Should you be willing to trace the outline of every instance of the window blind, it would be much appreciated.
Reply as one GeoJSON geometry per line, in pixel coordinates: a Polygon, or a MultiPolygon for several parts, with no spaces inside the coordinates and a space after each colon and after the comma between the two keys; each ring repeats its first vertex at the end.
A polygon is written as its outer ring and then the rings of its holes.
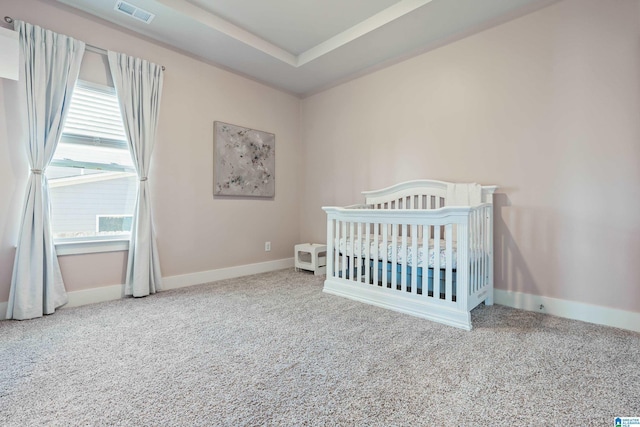
{"type": "Polygon", "coordinates": [[[125,131],[122,122],[120,110],[115,92],[115,89],[78,81],[73,94],[62,135],[63,140],[67,142],[105,145],[109,146],[126,147],[127,143],[125,131]]]}

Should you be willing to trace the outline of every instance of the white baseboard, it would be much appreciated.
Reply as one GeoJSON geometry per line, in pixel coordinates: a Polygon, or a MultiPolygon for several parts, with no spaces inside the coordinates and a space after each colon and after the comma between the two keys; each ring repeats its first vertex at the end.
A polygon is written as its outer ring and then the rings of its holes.
{"type": "Polygon", "coordinates": [[[84,305],[108,301],[120,299],[124,296],[124,284],[120,285],[113,285],[89,289],[69,292],[67,293],[68,303],[61,308],[67,308],[76,307],[84,305]]]}
{"type": "MultiPolygon", "coordinates": [[[[294,267],[294,259],[292,258],[278,260],[265,262],[232,267],[174,276],[163,277],[163,290],[173,289],[191,286],[221,280],[245,276],[294,267]]],[[[69,302],[60,309],[120,299],[124,296],[124,285],[113,285],[77,291],[67,292],[69,302]]],[[[6,314],[8,302],[0,302],[0,320],[6,319],[6,314]]]]}
{"type": "Polygon", "coordinates": [[[294,258],[287,258],[285,259],[225,268],[173,276],[163,277],[163,290],[179,288],[216,281],[262,273],[294,267],[294,258]]]}
{"type": "MultiPolygon", "coordinates": [[[[68,303],[59,309],[62,309],[107,301],[121,299],[124,294],[124,285],[113,285],[70,292],[67,293],[68,303]]],[[[8,302],[0,302],[0,320],[5,320],[8,304],[8,302]]]]}
{"type": "Polygon", "coordinates": [[[608,326],[639,332],[640,332],[640,313],[577,302],[529,294],[517,292],[495,289],[494,292],[494,302],[498,304],[525,310],[549,314],[555,316],[608,326]]]}

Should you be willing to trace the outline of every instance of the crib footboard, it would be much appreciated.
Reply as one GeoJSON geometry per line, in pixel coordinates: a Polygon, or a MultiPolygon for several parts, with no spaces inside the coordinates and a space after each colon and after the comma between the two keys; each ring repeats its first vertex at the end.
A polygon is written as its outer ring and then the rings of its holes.
{"type": "Polygon", "coordinates": [[[470,310],[482,302],[491,305],[493,296],[492,263],[492,211],[490,203],[473,207],[448,207],[431,210],[402,210],[335,208],[323,208],[327,213],[327,274],[323,291],[468,330],[472,329],[470,310]]]}

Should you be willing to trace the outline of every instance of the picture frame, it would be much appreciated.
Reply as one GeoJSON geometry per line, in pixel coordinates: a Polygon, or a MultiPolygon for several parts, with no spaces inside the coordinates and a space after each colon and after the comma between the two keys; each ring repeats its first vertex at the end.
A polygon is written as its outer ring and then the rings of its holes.
{"type": "Polygon", "coordinates": [[[218,121],[214,121],[214,196],[275,198],[275,134],[218,121]]]}

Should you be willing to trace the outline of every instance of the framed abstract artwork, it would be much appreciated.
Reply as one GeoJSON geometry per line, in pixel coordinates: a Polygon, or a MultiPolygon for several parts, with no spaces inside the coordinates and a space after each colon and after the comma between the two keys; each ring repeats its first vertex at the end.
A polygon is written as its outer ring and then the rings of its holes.
{"type": "Polygon", "coordinates": [[[275,198],[275,135],[270,133],[221,122],[215,120],[214,125],[214,196],[229,196],[275,198]]]}

